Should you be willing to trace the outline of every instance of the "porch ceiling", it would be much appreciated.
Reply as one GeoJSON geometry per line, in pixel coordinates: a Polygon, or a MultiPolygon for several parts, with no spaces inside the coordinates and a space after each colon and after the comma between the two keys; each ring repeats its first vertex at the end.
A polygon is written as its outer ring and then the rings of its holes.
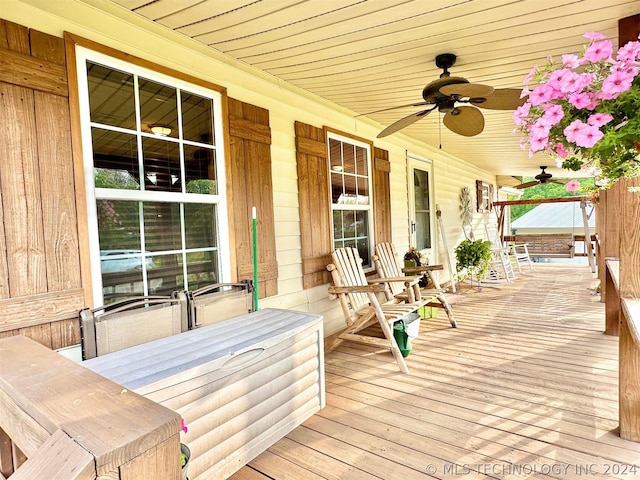
{"type": "MultiPolygon", "coordinates": [[[[638,13],[639,0],[459,0],[328,0],[225,0],[110,0],[136,13],[289,83],[351,110],[354,116],[378,110],[422,101],[421,90],[442,72],[433,62],[437,54],[451,52],[458,56],[452,75],[466,77],[470,82],[490,85],[497,88],[520,88],[522,80],[534,64],[545,64],[548,54],[558,58],[563,53],[578,52],[587,40],[581,36],[588,31],[599,31],[617,44],[617,20],[638,13]]],[[[481,135],[468,138],[454,134],[442,126],[438,114],[434,113],[402,130],[402,134],[435,146],[442,145],[442,150],[500,175],[536,175],[540,165],[550,164],[548,157],[537,153],[532,159],[518,147],[519,135],[514,135],[510,112],[482,110],[487,123],[481,135]]],[[[382,128],[419,109],[414,107],[367,115],[382,128]]],[[[563,174],[552,166],[549,170],[557,176],[563,174]]]]}

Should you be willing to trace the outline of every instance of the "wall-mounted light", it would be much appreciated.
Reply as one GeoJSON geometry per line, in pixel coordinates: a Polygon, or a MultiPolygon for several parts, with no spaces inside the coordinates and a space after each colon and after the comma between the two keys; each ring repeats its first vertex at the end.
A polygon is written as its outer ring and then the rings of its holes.
{"type": "Polygon", "coordinates": [[[171,132],[172,131],[169,127],[161,125],[154,125],[150,127],[150,128],[153,134],[157,135],[158,136],[168,136],[171,132]]]}

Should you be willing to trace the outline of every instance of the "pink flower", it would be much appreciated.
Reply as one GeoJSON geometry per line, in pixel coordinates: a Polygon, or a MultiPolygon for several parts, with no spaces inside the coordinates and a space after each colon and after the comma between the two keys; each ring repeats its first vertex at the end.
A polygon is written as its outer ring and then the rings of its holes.
{"type": "Polygon", "coordinates": [[[640,58],[640,41],[630,41],[618,50],[616,58],[620,61],[628,62],[632,62],[636,60],[636,58],[640,58]]]}
{"type": "Polygon", "coordinates": [[[555,104],[543,109],[546,111],[540,119],[543,124],[550,127],[557,124],[561,121],[564,116],[564,111],[560,105],[555,104]]]}
{"type": "Polygon", "coordinates": [[[531,128],[531,132],[529,137],[530,153],[538,151],[543,150],[548,146],[548,139],[549,130],[547,126],[540,125],[540,122],[536,122],[531,128]]]}
{"type": "Polygon", "coordinates": [[[591,104],[591,96],[587,93],[574,93],[568,96],[568,100],[570,104],[579,109],[584,109],[588,108],[591,104]]]}
{"type": "Polygon", "coordinates": [[[634,77],[635,76],[626,71],[618,70],[614,70],[603,82],[600,98],[605,99],[611,99],[616,98],[621,93],[627,91],[631,88],[634,77]]]}
{"type": "Polygon", "coordinates": [[[555,147],[556,152],[558,156],[562,159],[567,158],[568,154],[568,152],[565,148],[563,144],[558,142],[555,147]]]}
{"type": "Polygon", "coordinates": [[[612,115],[604,113],[596,113],[589,116],[587,123],[598,128],[612,121],[614,117],[612,115]]]}
{"type": "Polygon", "coordinates": [[[526,85],[532,80],[538,70],[538,66],[536,65],[534,65],[526,76],[523,81],[523,84],[526,85]]]}
{"type": "Polygon", "coordinates": [[[578,56],[574,54],[564,54],[566,55],[562,55],[562,63],[565,67],[570,68],[575,68],[581,65],[581,64],[580,60],[578,56]]]}
{"type": "Polygon", "coordinates": [[[553,94],[553,88],[552,88],[546,84],[543,84],[536,87],[529,95],[529,102],[535,106],[550,100],[553,94]]]}
{"type": "Polygon", "coordinates": [[[579,181],[574,179],[575,180],[570,180],[566,185],[566,190],[570,192],[577,192],[580,186],[580,182],[579,181]]]}
{"type": "Polygon", "coordinates": [[[563,132],[568,141],[574,143],[577,135],[579,131],[584,127],[582,126],[588,126],[579,120],[574,120],[571,124],[564,129],[563,132]]]}
{"type": "Polygon", "coordinates": [[[599,40],[607,38],[602,34],[598,32],[587,32],[582,36],[585,38],[592,40],[599,40]]]}
{"type": "Polygon", "coordinates": [[[597,127],[580,122],[581,126],[575,133],[573,142],[578,146],[582,147],[589,148],[593,147],[604,135],[597,127]]]}
{"type": "Polygon", "coordinates": [[[525,102],[523,105],[518,107],[512,116],[514,122],[517,126],[521,126],[527,123],[526,119],[529,114],[531,106],[530,102],[525,102]]]}
{"type": "Polygon", "coordinates": [[[181,418],[181,430],[185,433],[189,432],[188,431],[188,427],[186,426],[183,418],[181,418]]]}
{"type": "Polygon", "coordinates": [[[590,45],[585,52],[584,58],[594,63],[607,59],[612,56],[613,48],[612,41],[606,40],[601,42],[595,42],[590,45]]]}

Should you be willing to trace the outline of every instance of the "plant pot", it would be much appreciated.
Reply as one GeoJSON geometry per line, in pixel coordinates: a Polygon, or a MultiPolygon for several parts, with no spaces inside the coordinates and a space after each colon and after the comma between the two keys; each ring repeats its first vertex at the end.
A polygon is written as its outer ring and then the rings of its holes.
{"type": "Polygon", "coordinates": [[[180,447],[181,455],[184,455],[186,460],[184,465],[182,465],[182,470],[181,468],[182,476],[182,480],[188,480],[188,467],[190,459],[191,454],[190,450],[188,446],[182,443],[181,442],[180,447]]]}

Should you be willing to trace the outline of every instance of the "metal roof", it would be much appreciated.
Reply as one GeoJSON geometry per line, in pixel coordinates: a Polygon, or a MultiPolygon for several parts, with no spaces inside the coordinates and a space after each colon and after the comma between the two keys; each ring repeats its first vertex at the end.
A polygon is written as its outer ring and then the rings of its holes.
{"type": "MultiPolygon", "coordinates": [[[[539,205],[511,223],[512,229],[535,228],[576,228],[581,229],[583,225],[582,213],[579,202],[567,202],[565,203],[548,203],[539,205]]],[[[588,223],[590,228],[595,228],[595,213],[590,215],[588,223]]],[[[591,208],[587,206],[587,214],[591,213],[591,208]]]]}

